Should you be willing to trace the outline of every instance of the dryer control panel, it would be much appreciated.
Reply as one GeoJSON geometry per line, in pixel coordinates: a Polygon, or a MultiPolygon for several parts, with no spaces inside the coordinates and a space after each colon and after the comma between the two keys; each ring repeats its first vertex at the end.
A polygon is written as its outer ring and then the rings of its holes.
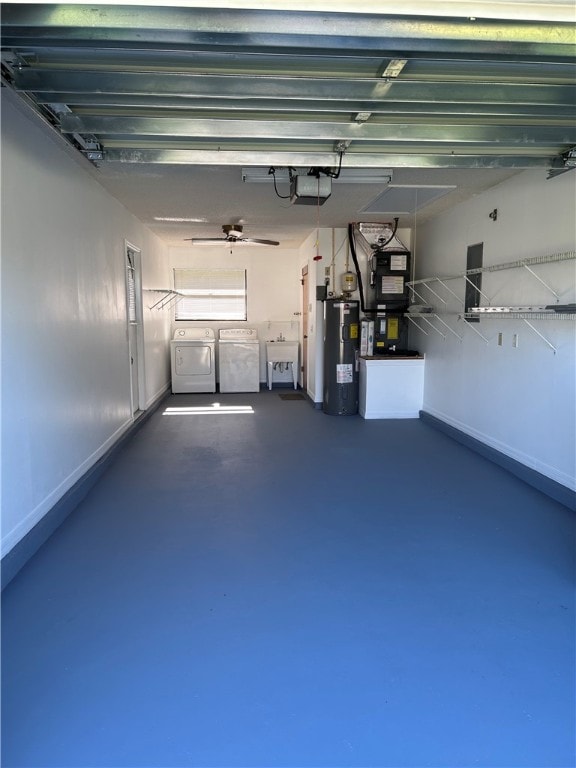
{"type": "Polygon", "coordinates": [[[208,341],[215,340],[215,334],[213,329],[209,328],[179,328],[175,331],[173,339],[178,341],[191,340],[199,340],[208,341]]]}

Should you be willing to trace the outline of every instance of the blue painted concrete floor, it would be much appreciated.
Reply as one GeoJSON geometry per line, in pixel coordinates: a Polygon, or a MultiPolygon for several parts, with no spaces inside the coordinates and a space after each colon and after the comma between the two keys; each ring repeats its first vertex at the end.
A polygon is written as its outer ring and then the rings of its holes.
{"type": "Polygon", "coordinates": [[[324,415],[304,400],[284,401],[274,389],[251,395],[178,395],[167,398],[85,500],[5,590],[3,598],[3,766],[65,767],[304,766],[563,768],[574,765],[575,682],[574,513],[420,421],[376,421],[324,415]]]}

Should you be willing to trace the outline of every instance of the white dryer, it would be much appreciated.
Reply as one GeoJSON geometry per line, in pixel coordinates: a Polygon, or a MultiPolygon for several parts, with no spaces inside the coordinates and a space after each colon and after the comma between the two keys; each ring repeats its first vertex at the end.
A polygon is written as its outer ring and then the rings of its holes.
{"type": "Polygon", "coordinates": [[[219,333],[219,386],[220,392],[257,392],[260,388],[260,347],[257,330],[253,329],[222,329],[219,333]]]}
{"type": "Polygon", "coordinates": [[[215,334],[211,328],[181,328],[176,330],[171,345],[172,393],[216,392],[215,334]]]}

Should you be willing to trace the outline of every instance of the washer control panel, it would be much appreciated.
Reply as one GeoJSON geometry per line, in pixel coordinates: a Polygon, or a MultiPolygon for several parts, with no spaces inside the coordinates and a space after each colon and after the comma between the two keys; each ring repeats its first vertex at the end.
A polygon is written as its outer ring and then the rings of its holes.
{"type": "Polygon", "coordinates": [[[221,329],[219,332],[219,337],[220,341],[258,341],[258,334],[256,329],[221,329]]]}

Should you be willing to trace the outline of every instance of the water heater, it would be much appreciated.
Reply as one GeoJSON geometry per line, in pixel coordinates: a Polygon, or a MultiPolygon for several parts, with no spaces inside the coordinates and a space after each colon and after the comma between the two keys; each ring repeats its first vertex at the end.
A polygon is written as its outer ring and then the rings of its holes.
{"type": "Polygon", "coordinates": [[[332,415],[350,415],[358,413],[359,373],[359,302],[345,299],[330,299],[324,302],[325,313],[324,334],[324,367],[323,412],[332,415]]]}

